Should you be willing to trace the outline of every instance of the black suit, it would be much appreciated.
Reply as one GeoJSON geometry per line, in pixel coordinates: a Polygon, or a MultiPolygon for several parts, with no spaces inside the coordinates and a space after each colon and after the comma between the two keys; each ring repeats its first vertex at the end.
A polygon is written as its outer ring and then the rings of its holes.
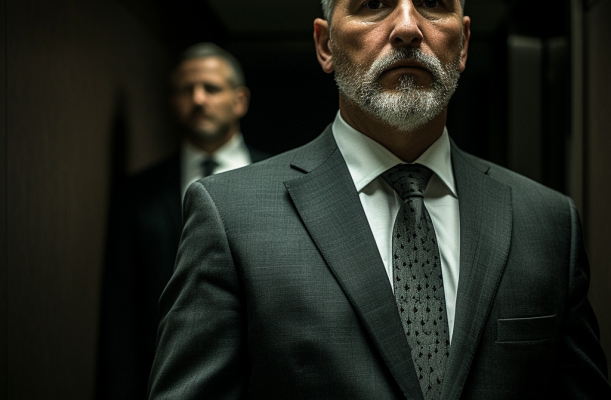
{"type": "MultiPolygon", "coordinates": [[[[389,399],[423,399],[388,277],[347,167],[329,128],[313,143],[250,167],[205,179],[191,186],[185,200],[185,223],[175,271],[160,300],[161,320],[156,354],[150,382],[150,399],[389,399]]],[[[502,168],[468,155],[452,145],[452,158],[460,210],[460,271],[454,332],[440,399],[611,399],[604,356],[597,337],[597,323],[587,299],[588,271],[577,214],[569,198],[502,168]]]]}
{"type": "MultiPolygon", "coordinates": [[[[108,247],[103,290],[98,381],[99,397],[111,399],[146,399],[146,388],[155,350],[155,339],[159,318],[157,308],[158,300],[172,273],[182,228],[180,156],[176,154],[126,181],[112,205],[108,239],[108,247]]],[[[266,154],[249,148],[252,161],[256,162],[268,158],[266,154]]]]}

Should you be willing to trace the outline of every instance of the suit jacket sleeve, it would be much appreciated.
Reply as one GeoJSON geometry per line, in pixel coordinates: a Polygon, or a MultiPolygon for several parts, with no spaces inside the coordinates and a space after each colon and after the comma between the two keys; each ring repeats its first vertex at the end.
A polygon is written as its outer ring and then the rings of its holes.
{"type": "Polygon", "coordinates": [[[247,366],[245,335],[246,318],[241,286],[232,257],[223,222],[212,199],[203,185],[198,182],[190,186],[185,199],[185,223],[178,253],[175,272],[160,300],[161,323],[158,332],[158,345],[149,383],[149,399],[191,399],[200,398],[205,394],[207,398],[222,399],[235,399],[241,397],[247,381],[247,366]]]}
{"type": "Polygon", "coordinates": [[[599,330],[595,315],[587,297],[589,282],[589,265],[583,243],[580,221],[574,205],[571,200],[571,255],[568,285],[567,313],[564,325],[563,347],[560,353],[560,365],[561,371],[558,383],[559,392],[557,398],[584,399],[611,399],[611,388],[607,379],[607,368],[605,356],[601,348],[599,338],[599,330]]]}

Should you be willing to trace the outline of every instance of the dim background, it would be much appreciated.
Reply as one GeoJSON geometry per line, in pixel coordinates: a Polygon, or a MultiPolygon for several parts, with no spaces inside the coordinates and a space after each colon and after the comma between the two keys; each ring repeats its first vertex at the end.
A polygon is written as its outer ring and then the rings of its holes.
{"type": "MultiPolygon", "coordinates": [[[[316,60],[312,38],[312,20],[321,14],[318,1],[253,0],[173,0],[1,0],[0,13],[0,399],[93,399],[100,287],[109,200],[114,182],[172,153],[178,142],[167,112],[167,73],[175,56],[188,45],[201,41],[214,41],[234,53],[243,64],[252,96],[251,109],[241,125],[247,142],[260,150],[277,153],[305,143],[319,134],[337,112],[337,95],[332,76],[323,73],[316,60]]],[[[466,13],[472,16],[472,37],[467,66],[450,106],[448,125],[452,137],[463,149],[509,167],[574,197],[582,217],[593,277],[590,296],[600,322],[602,340],[609,360],[611,355],[611,156],[611,44],[611,0],[538,2],[515,0],[467,0],[466,13]]]]}

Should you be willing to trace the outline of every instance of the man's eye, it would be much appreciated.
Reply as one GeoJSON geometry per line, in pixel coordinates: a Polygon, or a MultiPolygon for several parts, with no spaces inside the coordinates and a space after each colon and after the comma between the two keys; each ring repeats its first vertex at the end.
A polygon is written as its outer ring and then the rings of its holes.
{"type": "Polygon", "coordinates": [[[424,0],[424,5],[429,8],[433,8],[437,6],[438,4],[438,0],[424,0]]]}
{"type": "Polygon", "coordinates": [[[363,7],[374,10],[383,8],[384,6],[383,2],[380,1],[370,0],[363,3],[363,7]]]}
{"type": "Polygon", "coordinates": [[[204,88],[208,93],[213,94],[220,92],[222,90],[220,87],[212,85],[204,85],[204,88]]]}

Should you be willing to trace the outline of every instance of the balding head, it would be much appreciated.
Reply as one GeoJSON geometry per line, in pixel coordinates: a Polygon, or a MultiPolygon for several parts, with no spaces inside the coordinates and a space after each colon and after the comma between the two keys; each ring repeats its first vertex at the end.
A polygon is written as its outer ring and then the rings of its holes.
{"type": "Polygon", "coordinates": [[[244,74],[241,66],[237,59],[232,54],[213,43],[205,42],[203,43],[199,43],[192,46],[185,50],[180,57],[178,65],[179,66],[185,61],[194,59],[214,57],[224,60],[230,68],[231,73],[230,78],[230,82],[233,87],[245,86],[245,81],[244,74]]]}

